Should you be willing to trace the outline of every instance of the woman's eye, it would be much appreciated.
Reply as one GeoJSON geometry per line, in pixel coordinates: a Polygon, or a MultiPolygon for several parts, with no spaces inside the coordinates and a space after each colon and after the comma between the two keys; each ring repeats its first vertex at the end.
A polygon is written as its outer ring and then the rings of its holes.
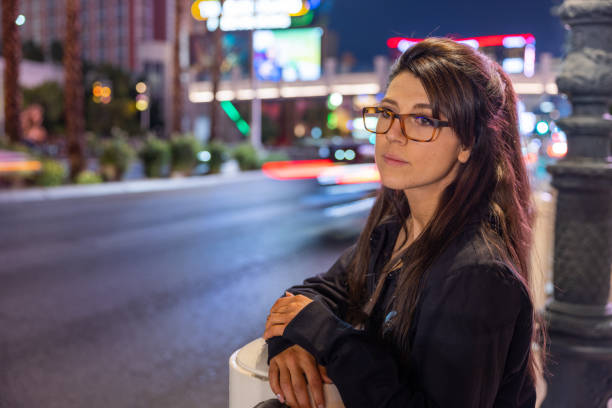
{"type": "Polygon", "coordinates": [[[387,119],[391,117],[391,116],[390,112],[386,110],[382,110],[381,114],[383,118],[387,119]]]}
{"type": "Polygon", "coordinates": [[[417,124],[421,126],[434,126],[433,120],[425,116],[416,116],[414,119],[416,123],[417,124]]]}

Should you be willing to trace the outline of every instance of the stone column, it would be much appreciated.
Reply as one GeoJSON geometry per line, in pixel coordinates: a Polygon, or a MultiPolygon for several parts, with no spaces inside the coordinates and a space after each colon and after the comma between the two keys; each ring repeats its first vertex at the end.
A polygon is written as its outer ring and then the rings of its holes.
{"type": "Polygon", "coordinates": [[[612,303],[609,303],[612,259],[612,161],[611,152],[612,120],[606,119],[612,97],[612,0],[565,0],[559,9],[560,17],[570,30],[570,47],[557,83],[560,92],[567,94],[573,106],[573,115],[558,122],[558,126],[566,132],[568,143],[567,157],[548,169],[552,176],[552,184],[558,191],[555,231],[554,274],[554,298],[548,303],[544,312],[549,325],[550,347],[548,390],[543,408],[606,408],[612,396],[612,303]]]}

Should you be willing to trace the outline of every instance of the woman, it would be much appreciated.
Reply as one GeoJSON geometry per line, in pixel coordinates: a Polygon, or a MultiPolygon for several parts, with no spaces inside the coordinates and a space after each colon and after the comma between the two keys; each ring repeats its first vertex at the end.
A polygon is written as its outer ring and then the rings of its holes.
{"type": "Polygon", "coordinates": [[[364,108],[365,127],[376,134],[376,161],[383,185],[356,245],[348,249],[327,273],[307,280],[302,285],[293,287],[271,307],[264,335],[269,343],[270,385],[279,400],[293,407],[309,408],[308,389],[317,406],[324,406],[321,383],[334,381],[346,407],[535,407],[536,361],[530,346],[539,339],[530,286],[529,252],[533,217],[529,183],[522,157],[516,112],[516,97],[510,80],[497,64],[471,48],[448,39],[430,38],[410,47],[393,66],[385,96],[377,107],[364,108]]]}

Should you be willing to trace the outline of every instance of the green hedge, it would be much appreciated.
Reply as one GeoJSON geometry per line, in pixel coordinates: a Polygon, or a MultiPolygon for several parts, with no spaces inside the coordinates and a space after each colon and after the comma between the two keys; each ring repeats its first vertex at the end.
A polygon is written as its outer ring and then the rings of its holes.
{"type": "Polygon", "coordinates": [[[81,172],[77,175],[76,180],[75,179],[76,184],[97,184],[102,182],[103,181],[101,176],[95,172],[87,170],[81,172]]]}
{"type": "Polygon", "coordinates": [[[154,136],[149,136],[146,140],[144,145],[140,151],[139,156],[143,164],[146,176],[150,178],[155,177],[162,177],[167,166],[169,165],[171,157],[171,152],[169,143],[154,136]]]}
{"type": "Polygon", "coordinates": [[[249,143],[245,143],[239,145],[234,148],[232,152],[232,156],[236,159],[241,170],[252,170],[257,169],[261,167],[261,163],[258,157],[258,154],[254,147],[249,143]]]}
{"type": "Polygon", "coordinates": [[[134,151],[127,141],[127,138],[122,135],[117,134],[109,140],[103,142],[103,149],[99,160],[102,177],[108,181],[117,181],[121,180],[134,156],[134,151]]]}
{"type": "Polygon", "coordinates": [[[228,155],[228,151],[227,147],[220,143],[213,142],[205,146],[204,150],[209,152],[211,156],[207,163],[209,167],[209,173],[219,173],[221,166],[227,159],[228,155]]]}
{"type": "Polygon", "coordinates": [[[50,187],[51,186],[57,186],[62,184],[66,178],[67,174],[66,170],[61,162],[54,160],[43,160],[41,170],[34,177],[34,184],[38,186],[50,187]]]}
{"type": "Polygon", "coordinates": [[[189,175],[197,163],[198,159],[197,158],[198,153],[202,150],[202,147],[198,141],[192,136],[184,135],[173,138],[170,143],[171,159],[171,166],[172,172],[178,172],[189,175]]]}

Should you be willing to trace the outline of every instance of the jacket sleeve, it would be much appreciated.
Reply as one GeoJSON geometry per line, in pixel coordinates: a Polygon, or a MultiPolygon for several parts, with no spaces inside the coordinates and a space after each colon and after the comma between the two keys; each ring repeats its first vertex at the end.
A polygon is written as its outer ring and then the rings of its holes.
{"type": "MultiPolygon", "coordinates": [[[[300,285],[293,286],[287,290],[294,294],[301,294],[324,304],[332,313],[341,318],[345,316],[348,305],[348,294],[347,273],[348,267],[354,255],[356,245],[353,245],[344,251],[338,259],[327,272],[307,279],[300,285]]],[[[274,337],[267,340],[268,346],[268,361],[275,356],[295,343],[281,337],[274,337]]]]}
{"type": "MultiPolygon", "coordinates": [[[[530,305],[521,286],[508,270],[502,271],[497,267],[472,266],[460,269],[422,294],[422,306],[418,318],[410,360],[416,370],[415,379],[410,382],[400,374],[399,365],[393,354],[378,341],[372,339],[341,320],[322,302],[311,302],[286,327],[283,338],[301,346],[313,354],[319,363],[326,366],[328,374],[336,385],[347,408],[364,407],[446,407],[461,408],[492,407],[502,380],[511,340],[517,325],[530,325],[530,313],[523,313],[527,321],[519,321],[519,312],[530,305]]],[[[529,337],[522,342],[524,348],[519,352],[523,369],[529,352],[531,330],[523,330],[529,337]]]]}

